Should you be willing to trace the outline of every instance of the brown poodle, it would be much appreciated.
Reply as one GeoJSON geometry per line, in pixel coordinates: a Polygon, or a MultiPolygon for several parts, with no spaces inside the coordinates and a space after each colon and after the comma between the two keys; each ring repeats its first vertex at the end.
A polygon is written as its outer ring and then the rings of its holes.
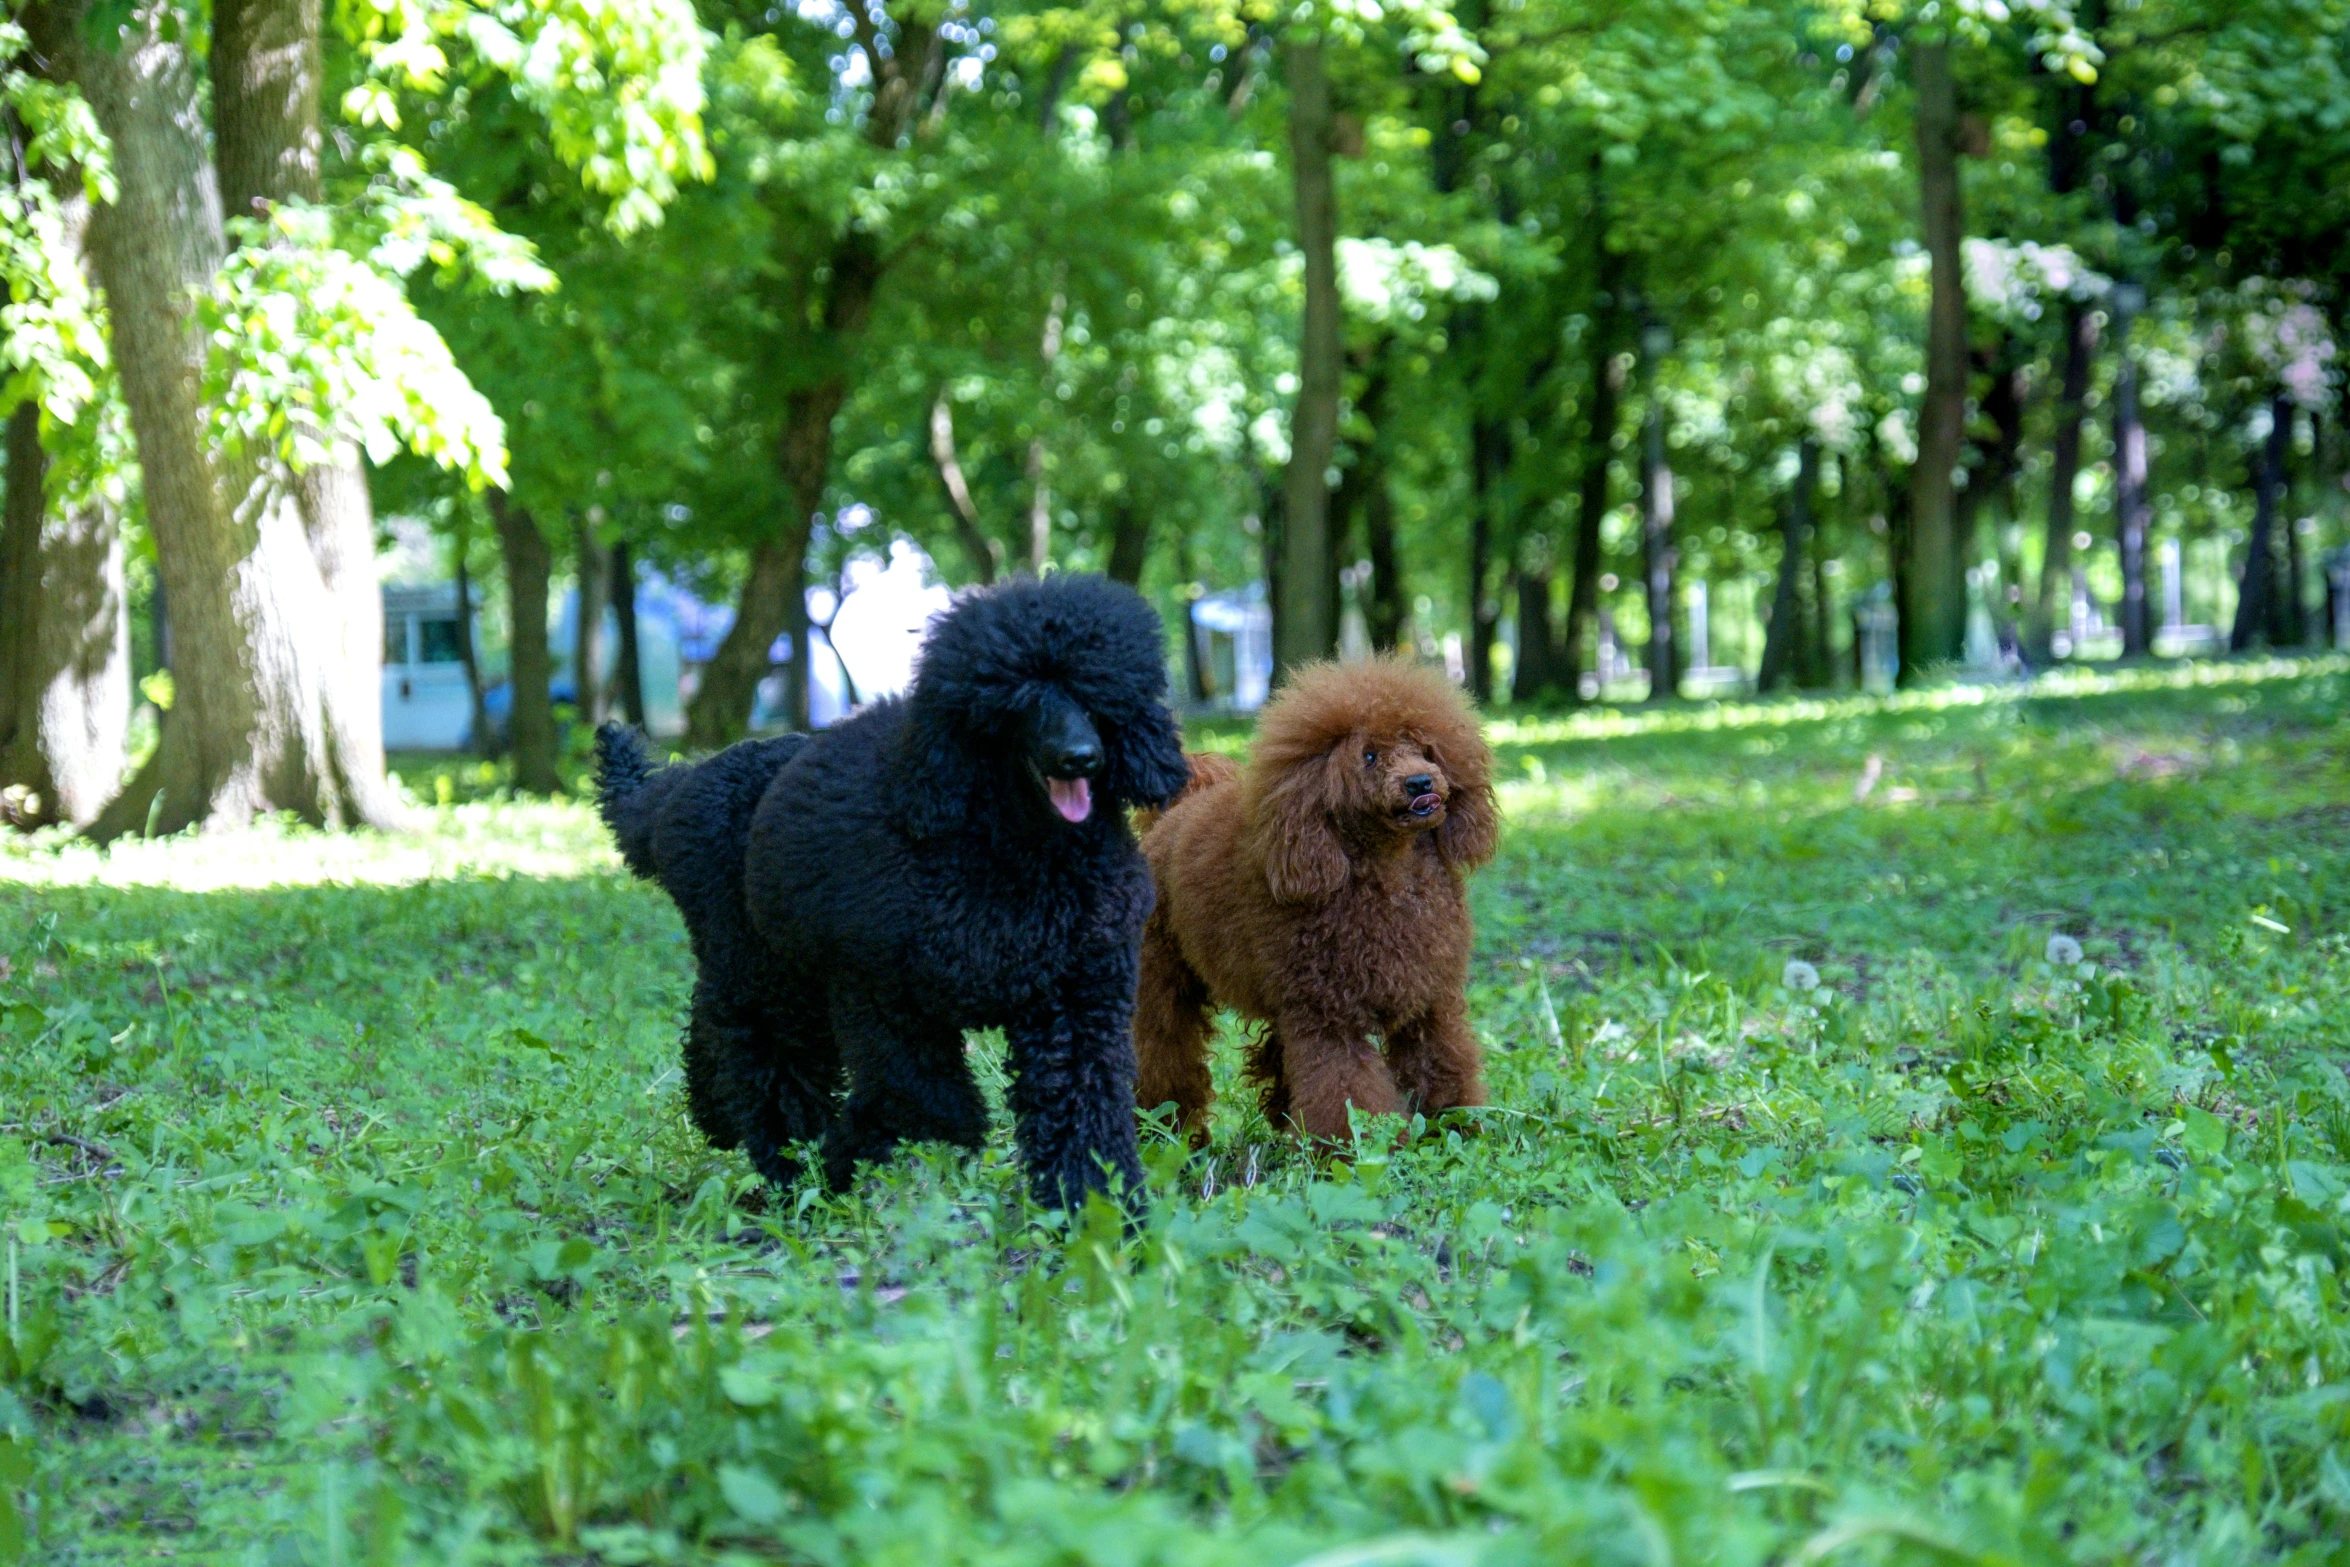
{"type": "Polygon", "coordinates": [[[1464,992],[1472,934],[1464,878],[1494,854],[1498,823],[1488,753],[1469,703],[1441,674],[1399,659],[1306,666],[1263,712],[1249,765],[1195,755],[1190,789],[1142,837],[1159,895],[1144,932],[1135,1020],[1139,1102],[1146,1110],[1172,1100],[1194,1145],[1204,1144],[1212,1090],[1206,1054],[1212,1008],[1225,1005],[1267,1026],[1248,1066],[1269,1118],[1322,1141],[1347,1139],[1350,1107],[1363,1114],[1430,1112],[1485,1103],[1479,1048],[1466,1022],[1464,992]]]}

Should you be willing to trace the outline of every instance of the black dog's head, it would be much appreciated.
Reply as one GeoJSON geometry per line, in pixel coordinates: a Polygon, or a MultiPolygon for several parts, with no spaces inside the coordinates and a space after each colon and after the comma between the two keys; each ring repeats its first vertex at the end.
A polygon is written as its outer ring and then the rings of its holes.
{"type": "Polygon", "coordinates": [[[1158,616],[1136,592],[1097,576],[1013,580],[962,598],[933,628],[922,652],[909,705],[910,770],[901,778],[900,809],[921,836],[952,832],[980,812],[1032,816],[1040,826],[1081,827],[1106,807],[1163,805],[1181,790],[1189,776],[1176,726],[1167,706],[1164,632],[1158,616]]]}

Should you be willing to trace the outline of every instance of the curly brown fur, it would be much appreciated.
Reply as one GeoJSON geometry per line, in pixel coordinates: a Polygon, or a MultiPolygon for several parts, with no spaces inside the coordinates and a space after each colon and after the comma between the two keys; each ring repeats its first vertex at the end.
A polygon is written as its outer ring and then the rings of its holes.
{"type": "Polygon", "coordinates": [[[1438,673],[1396,658],[1305,667],[1264,711],[1246,769],[1194,756],[1192,784],[1142,838],[1159,894],[1144,932],[1135,1020],[1139,1103],[1147,1109],[1172,1101],[1194,1142],[1204,1142],[1211,1092],[1207,1053],[1211,1010],[1222,1005],[1266,1026],[1248,1065],[1270,1119],[1332,1143],[1349,1136],[1349,1109],[1362,1113],[1427,1112],[1485,1103],[1480,1051],[1466,1021],[1464,993],[1472,934],[1465,877],[1494,854],[1498,822],[1489,755],[1470,704],[1438,673]]]}

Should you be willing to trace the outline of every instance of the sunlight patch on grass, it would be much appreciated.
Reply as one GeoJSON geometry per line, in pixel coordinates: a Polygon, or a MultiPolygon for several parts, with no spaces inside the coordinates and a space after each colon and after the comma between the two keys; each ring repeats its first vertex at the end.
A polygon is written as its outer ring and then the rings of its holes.
{"type": "Polygon", "coordinates": [[[1670,705],[1653,709],[1606,708],[1556,716],[1498,717],[1487,721],[1488,740],[1497,747],[1543,745],[1572,741],[1777,727],[1897,713],[1933,713],[2053,699],[2252,685],[2350,672],[2350,654],[2308,658],[2272,658],[2107,670],[2056,669],[2025,681],[1953,684],[1881,696],[1863,695],[1670,705]]]}
{"type": "Polygon", "coordinates": [[[36,886],[167,887],[190,893],[321,885],[398,886],[463,876],[563,878],[618,868],[619,860],[589,805],[570,801],[516,801],[415,808],[409,829],[394,833],[319,832],[290,818],[275,818],[241,829],[152,840],[125,839],[104,850],[54,830],[29,837],[0,836],[0,881],[36,886]]]}

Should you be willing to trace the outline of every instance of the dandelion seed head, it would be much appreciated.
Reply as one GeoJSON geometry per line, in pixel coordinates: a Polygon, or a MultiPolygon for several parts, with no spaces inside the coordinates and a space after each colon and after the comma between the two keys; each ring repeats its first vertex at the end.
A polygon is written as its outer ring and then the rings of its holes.
{"type": "Polygon", "coordinates": [[[2048,938],[2045,949],[2045,960],[2053,966],[2070,967],[2082,963],[2084,956],[2083,949],[2078,941],[2067,935],[2058,932],[2048,938]]]}
{"type": "Polygon", "coordinates": [[[1815,966],[1801,959],[1791,959],[1783,966],[1782,985],[1791,991],[1808,991],[1818,988],[1821,976],[1815,966]]]}

